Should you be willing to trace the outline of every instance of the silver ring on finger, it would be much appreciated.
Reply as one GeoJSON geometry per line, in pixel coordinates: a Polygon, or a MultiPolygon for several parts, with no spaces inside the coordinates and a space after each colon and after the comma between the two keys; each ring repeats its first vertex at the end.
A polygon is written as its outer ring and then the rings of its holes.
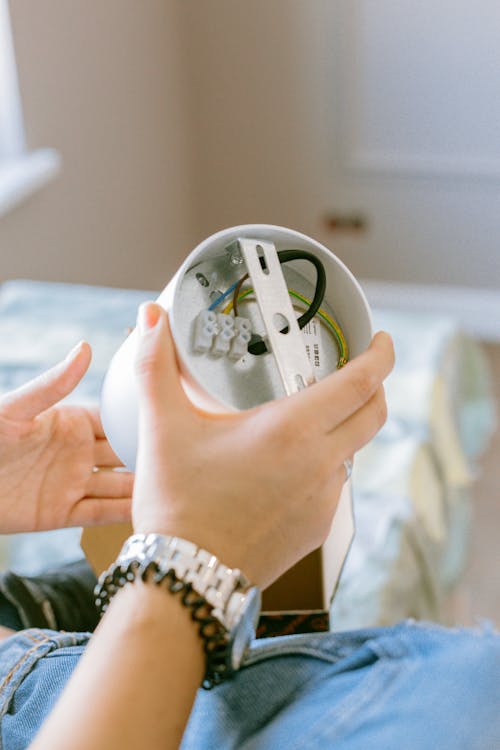
{"type": "Polygon", "coordinates": [[[345,478],[344,482],[347,482],[350,478],[352,474],[353,468],[353,461],[349,459],[346,459],[343,463],[345,470],[345,478]]]}

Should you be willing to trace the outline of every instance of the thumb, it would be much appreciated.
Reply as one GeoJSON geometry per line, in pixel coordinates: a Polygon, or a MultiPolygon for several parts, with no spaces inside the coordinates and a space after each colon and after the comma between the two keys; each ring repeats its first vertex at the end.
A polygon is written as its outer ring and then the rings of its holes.
{"type": "Polygon", "coordinates": [[[158,420],[168,411],[170,417],[187,403],[187,398],[182,387],[176,357],[176,352],[167,314],[161,306],[155,303],[148,302],[140,306],[137,320],[138,342],[135,364],[136,375],[138,384],[141,420],[145,420],[145,424],[159,426],[158,420]]]}
{"type": "Polygon", "coordinates": [[[13,420],[30,420],[54,405],[70,393],[77,385],[83,377],[89,366],[91,358],[91,349],[87,342],[82,341],[70,352],[64,360],[21,387],[17,389],[0,400],[0,408],[4,417],[13,420]]]}

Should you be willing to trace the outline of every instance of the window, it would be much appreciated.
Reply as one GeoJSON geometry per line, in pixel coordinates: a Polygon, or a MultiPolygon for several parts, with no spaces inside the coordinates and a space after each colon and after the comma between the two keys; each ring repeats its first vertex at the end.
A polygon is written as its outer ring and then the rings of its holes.
{"type": "Polygon", "coordinates": [[[41,149],[28,153],[26,149],[21,102],[19,91],[10,23],[9,10],[7,0],[0,0],[0,216],[51,179],[59,170],[60,158],[57,152],[52,149],[41,149]]]}
{"type": "Polygon", "coordinates": [[[18,88],[8,10],[7,0],[0,0],[0,159],[4,160],[20,156],[24,149],[24,133],[20,100],[18,88]]]}

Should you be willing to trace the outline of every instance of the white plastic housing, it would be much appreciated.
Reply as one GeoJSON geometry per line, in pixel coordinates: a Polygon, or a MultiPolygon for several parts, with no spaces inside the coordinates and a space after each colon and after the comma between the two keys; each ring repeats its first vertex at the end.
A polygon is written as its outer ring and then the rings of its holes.
{"type": "MultiPolygon", "coordinates": [[[[156,300],[169,312],[171,328],[176,344],[184,388],[193,402],[205,410],[216,412],[237,410],[229,395],[225,398],[214,393],[213,383],[200,381],[196,369],[197,362],[193,357],[193,342],[188,346],[186,338],[181,336],[186,314],[185,306],[176,305],[183,279],[196,263],[220,257],[226,246],[241,237],[246,237],[273,241],[278,249],[295,248],[315,253],[322,260],[326,273],[326,299],[341,324],[349,345],[350,356],[354,357],[368,347],[372,334],[372,325],[369,307],[361,287],[347,267],[333,253],[320,243],[296,231],[277,226],[257,224],[234,227],[217,233],[202,242],[188,257],[156,300]]],[[[101,416],[105,432],[115,452],[130,470],[135,471],[138,416],[134,363],[137,338],[134,330],[122,345],[113,358],[104,382],[101,401],[101,416]]],[[[238,352],[245,347],[245,342],[238,339],[234,334],[222,338],[216,345],[223,357],[234,361],[238,352]]],[[[200,319],[195,325],[199,334],[200,352],[210,343],[210,328],[200,319]]],[[[303,261],[297,261],[301,273],[314,283],[315,272],[311,265],[303,261]]],[[[247,338],[242,330],[238,335],[247,338]]],[[[192,316],[193,322],[199,311],[192,316]]]]}

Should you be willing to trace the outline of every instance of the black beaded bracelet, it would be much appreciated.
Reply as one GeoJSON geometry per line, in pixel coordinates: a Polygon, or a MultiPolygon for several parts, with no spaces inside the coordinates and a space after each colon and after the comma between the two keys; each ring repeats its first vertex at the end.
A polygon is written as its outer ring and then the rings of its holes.
{"type": "Polygon", "coordinates": [[[113,564],[108,570],[101,575],[94,591],[96,605],[101,617],[107,609],[113,596],[128,583],[132,583],[139,577],[142,581],[164,586],[171,594],[181,594],[181,603],[190,610],[191,617],[198,625],[199,636],[203,639],[206,658],[206,669],[202,684],[203,689],[209,690],[220,683],[230,675],[232,670],[228,661],[228,632],[220,622],[211,615],[212,608],[203,597],[193,590],[192,585],[179,580],[172,569],[165,572],[153,561],[144,566],[137,560],[133,560],[126,565],[113,564]]]}

